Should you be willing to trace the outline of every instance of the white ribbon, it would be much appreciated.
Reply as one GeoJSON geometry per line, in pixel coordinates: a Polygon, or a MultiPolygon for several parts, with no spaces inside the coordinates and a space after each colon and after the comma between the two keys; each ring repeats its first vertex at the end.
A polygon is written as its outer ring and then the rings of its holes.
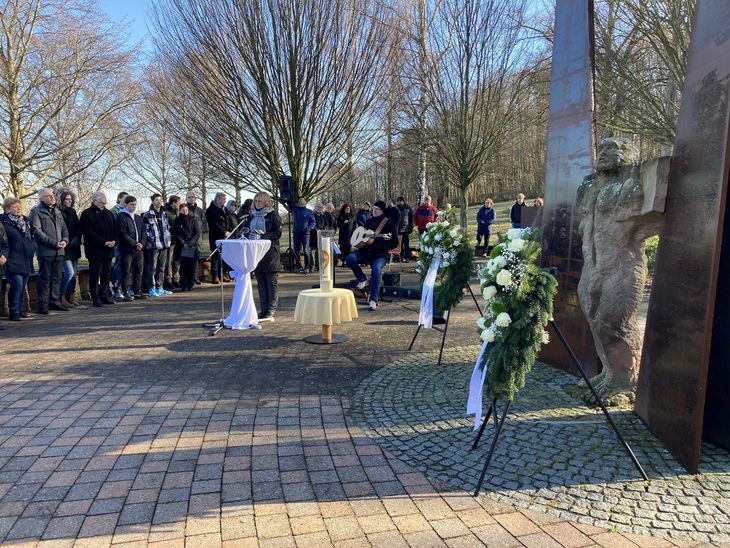
{"type": "Polygon", "coordinates": [[[466,416],[475,414],[474,425],[474,431],[478,430],[480,425],[483,407],[482,406],[483,388],[487,372],[488,364],[485,365],[482,371],[480,368],[480,362],[489,342],[484,341],[478,357],[470,380],[468,397],[466,409],[466,416]]]}
{"type": "Polygon", "coordinates": [[[440,257],[436,257],[431,264],[423,283],[421,303],[419,315],[419,324],[431,330],[433,321],[433,303],[434,287],[436,278],[440,264],[440,257]]]}

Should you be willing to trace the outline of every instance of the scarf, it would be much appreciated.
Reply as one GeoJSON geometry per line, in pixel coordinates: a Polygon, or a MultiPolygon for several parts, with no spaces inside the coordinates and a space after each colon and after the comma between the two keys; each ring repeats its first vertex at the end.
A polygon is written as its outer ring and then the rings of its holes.
{"type": "Polygon", "coordinates": [[[265,216],[272,210],[269,208],[263,207],[265,208],[259,209],[253,208],[251,212],[250,231],[254,231],[259,230],[266,232],[266,227],[265,216]]]}
{"type": "Polygon", "coordinates": [[[27,236],[28,229],[28,225],[23,215],[19,216],[15,216],[12,214],[8,213],[8,218],[17,226],[24,236],[27,236]]]}

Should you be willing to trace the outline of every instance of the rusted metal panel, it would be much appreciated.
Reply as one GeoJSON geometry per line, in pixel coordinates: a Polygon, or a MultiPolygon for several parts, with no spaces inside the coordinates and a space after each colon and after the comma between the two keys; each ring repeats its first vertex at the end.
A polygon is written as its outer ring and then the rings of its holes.
{"type": "MultiPolygon", "coordinates": [[[[725,336],[722,328],[730,319],[727,306],[716,308],[718,281],[727,289],[728,275],[726,262],[721,266],[721,247],[724,229],[728,175],[728,125],[730,117],[730,5],[726,0],[698,0],[678,124],[677,135],[670,171],[664,223],[661,232],[655,275],[649,307],[636,405],[637,411],[658,437],[690,472],[698,471],[707,390],[708,368],[721,375],[727,375],[727,341],[713,341],[713,326],[718,326],[714,336],[725,336]]],[[[724,422],[716,423],[727,431],[728,408],[726,399],[724,408],[708,408],[708,418],[724,411],[724,422]]],[[[727,299],[721,291],[718,304],[727,299]]]]}
{"type": "MultiPolygon", "coordinates": [[[[543,265],[558,268],[559,291],[555,301],[555,320],[584,367],[591,374],[598,373],[598,361],[588,325],[578,301],[577,290],[583,263],[579,228],[580,216],[576,206],[577,190],[583,179],[593,171],[595,152],[593,69],[593,0],[558,0],[556,6],[546,160],[545,201],[543,208],[543,265]]],[[[541,359],[566,370],[572,370],[570,358],[555,336],[553,341],[542,349],[541,359]]]]}

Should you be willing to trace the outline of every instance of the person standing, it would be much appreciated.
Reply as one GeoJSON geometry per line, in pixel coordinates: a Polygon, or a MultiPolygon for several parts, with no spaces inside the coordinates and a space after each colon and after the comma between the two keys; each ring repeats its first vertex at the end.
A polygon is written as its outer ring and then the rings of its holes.
{"type": "Polygon", "coordinates": [[[477,213],[477,248],[481,245],[482,238],[484,238],[484,243],[482,249],[483,256],[487,256],[489,241],[491,236],[492,226],[496,219],[496,212],[493,206],[493,201],[491,198],[487,198],[482,206],[477,213]]]}
{"type": "Polygon", "coordinates": [[[111,211],[106,209],[107,201],[105,194],[101,192],[93,192],[92,197],[92,205],[81,213],[80,226],[83,237],[85,254],[89,263],[89,290],[94,306],[99,307],[103,304],[112,305],[116,302],[109,298],[109,285],[111,274],[111,263],[115,253],[116,237],[115,219],[111,211]]]}
{"type": "Polygon", "coordinates": [[[364,227],[368,219],[372,217],[372,210],[370,202],[364,201],[362,206],[357,213],[357,226],[364,227]]]}
{"type": "Polygon", "coordinates": [[[249,198],[243,201],[243,203],[237,214],[237,222],[240,223],[246,220],[250,216],[253,205],[253,199],[249,198]]]}
{"type": "Polygon", "coordinates": [[[401,214],[398,229],[398,234],[401,241],[401,254],[403,262],[409,262],[411,257],[411,252],[409,238],[414,229],[413,210],[406,202],[403,196],[397,198],[397,206],[401,214]]]}
{"type": "Polygon", "coordinates": [[[78,262],[81,256],[81,233],[79,223],[79,218],[74,207],[75,203],[75,197],[71,190],[64,189],[60,192],[59,207],[68,231],[69,237],[69,242],[65,249],[63,274],[60,286],[60,299],[62,304],[67,307],[75,306],[74,296],[77,285],[78,271],[78,262]]]}
{"type": "Polygon", "coordinates": [[[33,270],[33,260],[36,249],[35,241],[29,219],[23,215],[21,202],[17,198],[9,197],[3,201],[3,213],[0,217],[0,224],[3,228],[7,239],[7,251],[3,249],[0,254],[6,258],[4,264],[5,276],[9,286],[8,299],[9,321],[19,321],[23,318],[28,317],[28,313],[22,310],[23,298],[28,279],[33,270]]]}
{"type": "Polygon", "coordinates": [[[37,244],[37,254],[39,269],[37,285],[38,313],[47,315],[49,310],[68,311],[69,309],[60,302],[60,290],[65,252],[69,239],[68,231],[60,211],[56,206],[56,198],[51,188],[43,188],[38,191],[39,204],[31,210],[29,218],[37,244]]]}
{"type": "Polygon", "coordinates": [[[147,235],[145,261],[145,270],[148,295],[152,297],[164,296],[172,293],[163,288],[164,277],[167,255],[167,251],[170,247],[171,239],[167,217],[163,209],[163,200],[161,194],[156,193],[151,196],[152,204],[147,212],[143,215],[143,219],[147,235]]]}
{"type": "MultiPolygon", "coordinates": [[[[195,221],[200,235],[197,242],[198,257],[200,257],[204,250],[203,245],[204,213],[202,207],[197,205],[197,198],[195,193],[191,191],[186,194],[186,202],[188,206],[189,213],[195,221]]],[[[199,271],[197,263],[194,269],[194,285],[201,285],[201,282],[199,278],[199,271]]]]}
{"type": "Polygon", "coordinates": [[[200,237],[197,221],[189,214],[189,208],[187,204],[182,204],[179,211],[179,214],[173,225],[172,233],[176,246],[175,246],[177,258],[180,262],[180,279],[181,291],[192,291],[194,287],[194,270],[197,265],[198,259],[197,242],[200,237]]]}
{"type": "MultiPolygon", "coordinates": [[[[121,269],[121,259],[119,249],[115,245],[113,266],[111,273],[111,282],[113,298],[119,301],[123,300],[123,296],[120,289],[121,269]]],[[[117,194],[117,196],[115,205],[111,208],[111,212],[115,220],[117,217],[119,212],[125,208],[125,199],[128,194],[125,190],[117,194]]]]}
{"type": "Polygon", "coordinates": [[[437,208],[433,205],[431,196],[425,196],[422,204],[418,206],[414,214],[414,223],[418,230],[419,234],[423,234],[425,232],[427,224],[435,222],[437,220],[438,212],[437,208]]]}
{"type": "Polygon", "coordinates": [[[122,272],[120,280],[124,302],[132,302],[135,298],[140,299],[145,298],[141,290],[142,279],[144,268],[144,251],[146,244],[147,234],[142,217],[136,214],[137,201],[134,196],[128,195],[124,198],[125,206],[117,216],[115,220],[122,272]]]}
{"type": "Polygon", "coordinates": [[[516,198],[516,202],[511,206],[509,215],[510,223],[512,224],[512,228],[521,228],[521,220],[522,208],[526,206],[525,201],[525,194],[519,193],[516,198]]]}
{"type": "MultiPolygon", "coordinates": [[[[205,215],[209,230],[209,242],[211,251],[216,250],[216,241],[228,238],[231,234],[232,226],[229,226],[229,216],[225,207],[226,195],[221,192],[217,192],[214,199],[206,210],[205,215]]],[[[221,281],[222,269],[222,259],[219,251],[212,256],[211,263],[211,271],[212,283],[217,285],[223,282],[221,281]]]]}
{"type": "Polygon", "coordinates": [[[379,234],[388,234],[391,238],[373,238],[371,243],[356,251],[352,252],[347,256],[346,263],[356,277],[358,289],[364,289],[367,284],[367,277],[363,272],[360,266],[361,263],[369,263],[371,267],[371,276],[368,302],[370,311],[376,310],[379,297],[379,292],[381,281],[380,277],[383,268],[388,261],[388,252],[397,245],[397,228],[384,214],[386,203],[380,200],[375,202],[372,209],[373,215],[366,223],[365,228],[379,234]]]}
{"type": "MultiPolygon", "coordinates": [[[[0,221],[0,276],[5,277],[5,266],[9,252],[9,245],[6,232],[4,227],[0,221]]],[[[0,326],[0,331],[6,329],[2,326],[0,326]]]]}
{"type": "MultiPolygon", "coordinates": [[[[180,287],[180,263],[175,252],[175,243],[173,238],[171,238],[171,245],[167,248],[166,265],[163,289],[168,290],[180,287]]],[[[167,218],[168,227],[172,227],[177,216],[181,199],[179,196],[173,195],[168,198],[168,200],[164,207],[164,211],[167,218]]]]}
{"type": "Polygon", "coordinates": [[[281,218],[273,206],[273,201],[270,195],[265,192],[260,192],[255,195],[250,217],[245,223],[251,234],[257,234],[260,239],[266,239],[271,241],[271,246],[254,270],[258,289],[260,309],[259,319],[273,321],[278,307],[278,272],[280,268],[280,256],[281,218]]]}
{"type": "Polygon", "coordinates": [[[296,206],[292,208],[293,225],[292,229],[293,237],[293,246],[294,256],[298,266],[297,272],[306,274],[311,271],[310,240],[310,231],[315,228],[316,224],[313,212],[306,207],[306,200],[300,197],[296,206]],[[300,248],[303,248],[304,262],[303,267],[300,259],[300,248]]]}
{"type": "Polygon", "coordinates": [[[338,236],[338,241],[341,253],[340,259],[345,265],[345,260],[351,249],[350,240],[356,224],[356,219],[349,203],[344,203],[337,218],[338,236]]]}

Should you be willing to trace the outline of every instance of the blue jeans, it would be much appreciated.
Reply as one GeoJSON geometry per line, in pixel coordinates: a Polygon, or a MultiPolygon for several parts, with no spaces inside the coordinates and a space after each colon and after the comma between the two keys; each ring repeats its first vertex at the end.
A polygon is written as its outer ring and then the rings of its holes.
{"type": "Polygon", "coordinates": [[[72,294],[75,292],[78,269],[78,259],[64,259],[63,274],[60,287],[60,292],[61,296],[72,294]]]}
{"type": "Polygon", "coordinates": [[[163,289],[164,275],[166,265],[167,251],[166,249],[148,249],[146,253],[144,267],[148,292],[153,289],[163,289]]]}
{"type": "Polygon", "coordinates": [[[310,247],[310,231],[298,233],[293,233],[293,247],[294,255],[297,265],[302,268],[301,262],[299,256],[300,247],[303,247],[304,259],[304,266],[303,268],[308,270],[311,266],[310,247]]]}
{"type": "Polygon", "coordinates": [[[111,272],[111,282],[112,288],[116,291],[119,287],[121,282],[122,270],[122,262],[120,249],[118,244],[114,249],[114,261],[113,266],[111,272]]]}
{"type": "Polygon", "coordinates": [[[24,293],[27,282],[30,275],[18,274],[6,274],[6,278],[9,286],[8,301],[9,317],[17,317],[21,314],[24,293]]]}
{"type": "Polygon", "coordinates": [[[349,254],[346,259],[347,266],[351,268],[358,282],[362,282],[367,280],[367,276],[363,272],[359,264],[369,262],[372,270],[371,277],[369,301],[379,301],[379,291],[381,283],[381,273],[388,260],[386,256],[380,255],[376,255],[370,258],[362,249],[349,254]]]}

